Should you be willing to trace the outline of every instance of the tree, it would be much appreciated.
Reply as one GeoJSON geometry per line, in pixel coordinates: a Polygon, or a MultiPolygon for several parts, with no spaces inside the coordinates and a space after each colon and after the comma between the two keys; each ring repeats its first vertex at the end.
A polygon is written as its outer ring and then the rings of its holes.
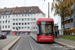
{"type": "Polygon", "coordinates": [[[65,21],[64,23],[65,17],[72,17],[70,16],[74,13],[73,12],[71,9],[72,4],[73,6],[73,2],[75,2],[75,0],[53,0],[52,6],[51,10],[53,11],[55,8],[55,12],[54,15],[57,15],[58,14],[61,18],[63,26],[63,30],[65,30],[65,23],[64,25],[65,21]]]}

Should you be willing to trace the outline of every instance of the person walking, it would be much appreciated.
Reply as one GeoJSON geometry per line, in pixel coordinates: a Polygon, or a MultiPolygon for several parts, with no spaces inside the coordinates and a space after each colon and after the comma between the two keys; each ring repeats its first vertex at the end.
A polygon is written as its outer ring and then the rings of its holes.
{"type": "Polygon", "coordinates": [[[59,29],[57,32],[57,37],[59,40],[59,29]]]}
{"type": "Polygon", "coordinates": [[[55,38],[57,38],[57,31],[55,31],[55,38]]]}

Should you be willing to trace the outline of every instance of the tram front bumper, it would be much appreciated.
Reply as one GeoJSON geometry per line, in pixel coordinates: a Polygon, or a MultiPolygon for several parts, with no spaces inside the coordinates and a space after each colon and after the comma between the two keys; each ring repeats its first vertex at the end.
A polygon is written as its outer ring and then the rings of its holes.
{"type": "Polygon", "coordinates": [[[54,42],[54,38],[40,38],[39,37],[38,42],[54,42]]]}

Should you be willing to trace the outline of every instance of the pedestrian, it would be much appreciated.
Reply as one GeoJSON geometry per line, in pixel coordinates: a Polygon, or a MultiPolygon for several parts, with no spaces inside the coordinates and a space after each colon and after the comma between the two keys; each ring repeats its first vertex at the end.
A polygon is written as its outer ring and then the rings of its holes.
{"type": "Polygon", "coordinates": [[[59,29],[57,32],[57,37],[59,40],[59,29]]]}
{"type": "Polygon", "coordinates": [[[55,31],[55,38],[57,38],[57,31],[55,31]]]}
{"type": "Polygon", "coordinates": [[[17,32],[15,32],[15,35],[17,35],[17,32]]]}

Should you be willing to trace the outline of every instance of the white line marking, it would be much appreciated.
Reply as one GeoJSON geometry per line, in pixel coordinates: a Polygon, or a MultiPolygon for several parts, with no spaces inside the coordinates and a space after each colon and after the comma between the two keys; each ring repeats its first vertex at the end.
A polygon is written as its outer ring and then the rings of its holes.
{"type": "Polygon", "coordinates": [[[21,39],[20,41],[15,50],[17,50],[21,42],[21,39]]]}
{"type": "Polygon", "coordinates": [[[32,45],[30,41],[31,40],[28,40],[30,44],[32,50],[34,50],[32,45]]]}

